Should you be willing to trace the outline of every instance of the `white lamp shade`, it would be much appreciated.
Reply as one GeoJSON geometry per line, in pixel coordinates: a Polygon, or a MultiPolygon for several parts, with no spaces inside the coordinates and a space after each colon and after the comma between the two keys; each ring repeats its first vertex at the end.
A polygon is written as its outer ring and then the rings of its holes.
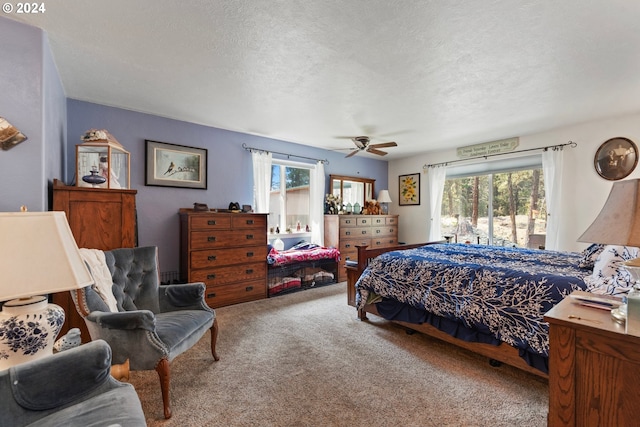
{"type": "Polygon", "coordinates": [[[388,190],[380,190],[377,201],[380,203],[391,203],[392,201],[389,194],[388,190]]]}
{"type": "Polygon", "coordinates": [[[0,270],[2,274],[0,281],[0,301],[59,292],[84,287],[94,282],[82,258],[68,223],[64,212],[1,212],[0,217],[0,270]]]}
{"type": "Polygon", "coordinates": [[[577,241],[583,242],[640,247],[640,179],[614,182],[607,200],[601,211],[594,221],[577,241]]]}

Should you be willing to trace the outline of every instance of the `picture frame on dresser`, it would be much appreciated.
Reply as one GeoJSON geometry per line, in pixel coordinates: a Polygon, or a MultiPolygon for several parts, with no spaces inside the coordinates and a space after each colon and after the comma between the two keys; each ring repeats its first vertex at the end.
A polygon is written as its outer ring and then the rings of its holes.
{"type": "Polygon", "coordinates": [[[145,140],[146,145],[145,156],[145,186],[156,186],[177,187],[197,189],[207,189],[207,161],[208,149],[192,147],[150,140],[145,140]]]}

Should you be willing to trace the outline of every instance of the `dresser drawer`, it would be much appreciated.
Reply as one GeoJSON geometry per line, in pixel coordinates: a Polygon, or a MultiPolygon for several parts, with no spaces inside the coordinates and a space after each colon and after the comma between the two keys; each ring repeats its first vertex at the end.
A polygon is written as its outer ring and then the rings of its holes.
{"type": "Polygon", "coordinates": [[[201,250],[191,252],[190,266],[192,269],[215,268],[228,265],[249,263],[259,261],[266,260],[267,252],[267,248],[265,244],[264,246],[248,247],[223,249],[201,250]]]}
{"type": "Polygon", "coordinates": [[[349,253],[357,253],[357,246],[371,246],[371,239],[367,239],[349,240],[341,240],[340,243],[339,250],[342,258],[344,258],[344,254],[349,253]]]}
{"type": "Polygon", "coordinates": [[[382,236],[397,236],[397,227],[393,226],[384,226],[382,227],[374,227],[372,230],[372,238],[376,238],[382,236]]]}
{"type": "Polygon", "coordinates": [[[266,262],[260,263],[251,263],[240,265],[234,265],[217,268],[201,270],[193,270],[191,276],[190,282],[203,282],[208,286],[222,285],[234,282],[241,282],[261,279],[266,282],[266,262]]]}
{"type": "Polygon", "coordinates": [[[194,215],[190,218],[192,230],[210,230],[231,229],[231,216],[220,216],[206,215],[202,215],[194,215]]]}
{"type": "Polygon", "coordinates": [[[350,260],[357,261],[358,257],[357,256],[358,252],[357,249],[355,250],[351,250],[343,252],[341,251],[340,265],[345,265],[347,260],[350,260]]]}
{"type": "Polygon", "coordinates": [[[211,249],[238,246],[254,246],[262,244],[266,244],[266,237],[262,230],[246,229],[248,230],[221,230],[199,231],[191,231],[190,250],[201,249],[211,249]]]}
{"type": "Polygon", "coordinates": [[[374,216],[371,220],[371,223],[373,227],[377,227],[381,226],[386,225],[386,218],[384,217],[378,217],[374,216]]]}
{"type": "Polygon", "coordinates": [[[240,214],[235,214],[231,216],[231,222],[232,228],[236,229],[241,228],[255,228],[262,231],[266,232],[266,217],[262,215],[240,214]]]}
{"type": "Polygon", "coordinates": [[[367,227],[371,226],[373,223],[373,217],[369,216],[359,216],[356,220],[357,226],[360,227],[366,226],[367,227]]]}
{"type": "Polygon", "coordinates": [[[372,229],[369,227],[356,227],[352,228],[340,228],[340,239],[354,239],[363,238],[367,239],[370,238],[372,229]]]}
{"type": "Polygon", "coordinates": [[[240,284],[233,284],[217,286],[207,286],[205,293],[205,298],[206,302],[210,307],[215,308],[243,302],[266,298],[267,294],[266,280],[246,282],[240,284]]]}
{"type": "Polygon", "coordinates": [[[398,244],[398,241],[396,236],[388,236],[386,237],[381,237],[372,239],[371,249],[372,248],[377,248],[381,247],[394,246],[398,244]]]}
{"type": "Polygon", "coordinates": [[[347,227],[356,227],[358,226],[357,222],[356,217],[351,216],[347,215],[341,215],[340,218],[340,228],[347,227]]]}

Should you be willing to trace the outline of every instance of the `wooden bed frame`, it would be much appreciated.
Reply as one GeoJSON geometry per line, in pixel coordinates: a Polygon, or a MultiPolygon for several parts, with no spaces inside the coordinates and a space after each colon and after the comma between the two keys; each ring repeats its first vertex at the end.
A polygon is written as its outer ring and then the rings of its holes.
{"type": "MultiPolygon", "coordinates": [[[[489,344],[465,341],[454,337],[442,331],[427,323],[421,324],[416,324],[400,321],[391,321],[413,331],[417,331],[458,346],[489,358],[492,365],[497,365],[501,362],[515,367],[543,378],[548,379],[547,374],[527,364],[525,360],[520,357],[518,349],[504,342],[497,346],[489,344]]],[[[371,260],[381,254],[389,251],[418,248],[425,245],[445,242],[430,242],[426,243],[367,249],[367,246],[358,246],[358,266],[347,266],[347,277],[348,299],[349,304],[355,306],[355,283],[371,260]]],[[[358,319],[367,321],[367,313],[380,316],[374,304],[367,304],[364,309],[358,310],[358,319]]]]}

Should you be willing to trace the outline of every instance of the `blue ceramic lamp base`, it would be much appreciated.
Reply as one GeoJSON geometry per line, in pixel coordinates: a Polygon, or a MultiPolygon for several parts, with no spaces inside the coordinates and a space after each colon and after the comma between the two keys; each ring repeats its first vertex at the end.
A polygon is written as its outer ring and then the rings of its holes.
{"type": "Polygon", "coordinates": [[[42,358],[52,354],[54,342],[62,327],[65,317],[64,310],[56,304],[49,304],[45,296],[35,296],[30,298],[16,299],[5,302],[0,317],[0,371],[18,364],[42,358]]]}

